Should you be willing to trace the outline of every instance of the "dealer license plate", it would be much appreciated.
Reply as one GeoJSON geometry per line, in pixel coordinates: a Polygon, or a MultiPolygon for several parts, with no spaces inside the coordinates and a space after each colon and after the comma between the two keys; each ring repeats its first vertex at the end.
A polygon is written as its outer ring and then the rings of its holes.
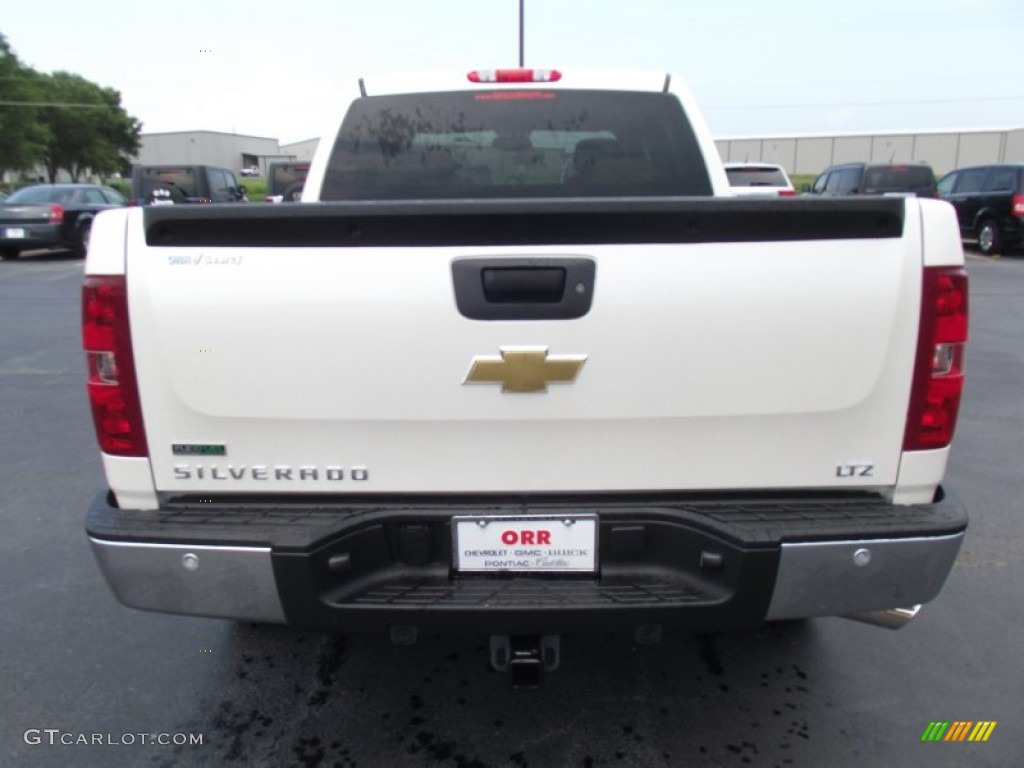
{"type": "Polygon", "coordinates": [[[25,230],[22,228],[6,228],[5,231],[5,237],[11,239],[18,239],[25,238],[25,230]]]}
{"type": "Polygon", "coordinates": [[[462,572],[516,571],[521,572],[595,572],[597,567],[597,517],[590,515],[567,515],[559,517],[463,516],[453,518],[453,553],[455,570],[462,572]]]}

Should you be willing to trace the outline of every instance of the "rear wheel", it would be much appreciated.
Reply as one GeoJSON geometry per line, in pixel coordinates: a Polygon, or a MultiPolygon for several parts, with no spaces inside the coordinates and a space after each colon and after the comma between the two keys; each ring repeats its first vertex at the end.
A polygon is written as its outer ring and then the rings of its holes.
{"type": "Polygon", "coordinates": [[[0,248],[0,259],[9,260],[14,260],[18,258],[20,254],[18,249],[10,247],[0,248]]]}
{"type": "Polygon", "coordinates": [[[993,219],[988,219],[980,223],[977,231],[978,241],[978,249],[984,255],[992,255],[1001,252],[1002,246],[1002,236],[998,225],[993,219]]]}

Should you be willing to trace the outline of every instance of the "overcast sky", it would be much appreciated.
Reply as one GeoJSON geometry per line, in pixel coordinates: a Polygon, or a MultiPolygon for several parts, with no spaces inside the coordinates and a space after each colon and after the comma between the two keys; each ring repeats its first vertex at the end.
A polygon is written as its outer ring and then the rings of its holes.
{"type": "MultiPolygon", "coordinates": [[[[567,69],[575,66],[630,67],[670,71],[691,84],[716,137],[834,132],[1024,127],[1024,82],[1019,69],[1024,32],[1024,3],[1019,0],[622,0],[526,0],[526,65],[567,69]]],[[[4,0],[0,28],[20,60],[41,71],[68,70],[121,92],[126,110],[142,121],[145,132],[203,129],[272,137],[288,142],[317,137],[338,107],[334,97],[342,83],[370,72],[508,66],[518,63],[518,0],[100,0],[4,0]]]]}

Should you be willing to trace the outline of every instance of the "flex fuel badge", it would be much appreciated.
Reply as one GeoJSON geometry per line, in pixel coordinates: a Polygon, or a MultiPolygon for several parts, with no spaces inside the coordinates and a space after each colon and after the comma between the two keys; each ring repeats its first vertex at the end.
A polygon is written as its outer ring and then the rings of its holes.
{"type": "Polygon", "coordinates": [[[226,455],[226,446],[222,444],[172,444],[172,451],[173,455],[206,456],[222,456],[226,455]]]}

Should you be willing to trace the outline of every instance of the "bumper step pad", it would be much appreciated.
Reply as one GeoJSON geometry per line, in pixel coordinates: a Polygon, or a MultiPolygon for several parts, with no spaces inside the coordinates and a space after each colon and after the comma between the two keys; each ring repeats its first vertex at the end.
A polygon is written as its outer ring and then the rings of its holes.
{"type": "Polygon", "coordinates": [[[456,580],[446,585],[394,585],[374,587],[356,595],[346,602],[362,605],[385,605],[398,607],[441,606],[474,608],[495,607],[507,608],[552,607],[560,606],[577,608],[625,606],[671,606],[710,601],[714,597],[695,585],[662,583],[640,584],[608,584],[589,581],[539,581],[535,579],[456,580]]]}

